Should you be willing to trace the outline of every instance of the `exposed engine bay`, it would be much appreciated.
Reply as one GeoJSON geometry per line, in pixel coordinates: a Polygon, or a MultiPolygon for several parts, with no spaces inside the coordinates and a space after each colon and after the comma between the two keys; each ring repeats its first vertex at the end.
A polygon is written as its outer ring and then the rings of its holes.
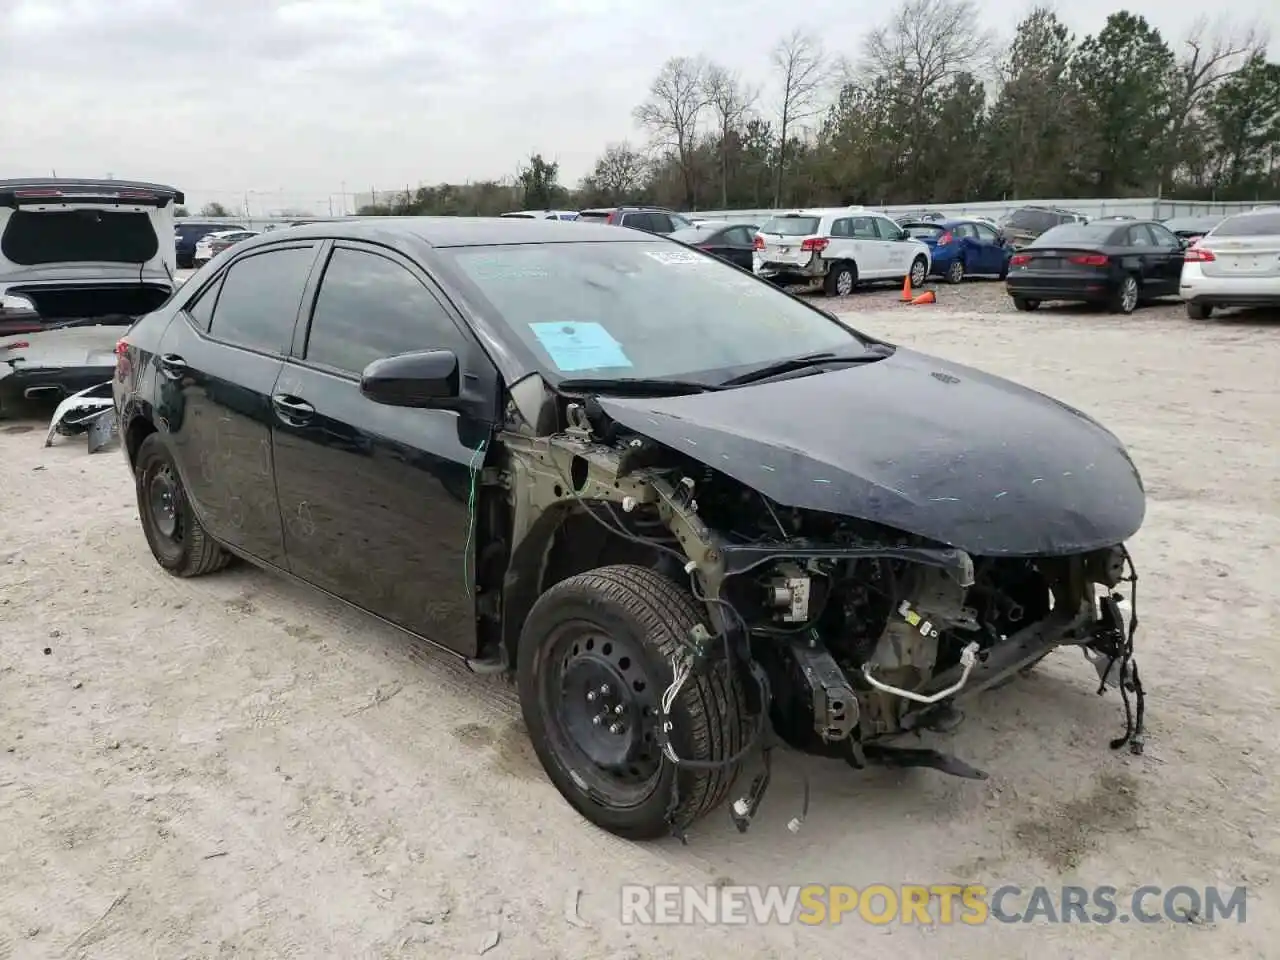
{"type": "MultiPolygon", "coordinates": [[[[769,781],[768,750],[777,739],[802,752],[842,759],[857,768],[870,764],[929,767],[962,777],[981,778],[986,774],[939,751],[893,745],[895,737],[954,726],[961,701],[1024,670],[1060,645],[1078,645],[1098,671],[1101,691],[1119,686],[1126,710],[1126,733],[1110,745],[1142,751],[1143,692],[1133,657],[1134,604],[1115,591],[1137,579],[1124,544],[1057,557],[980,556],[859,518],[788,508],[711,467],[609,421],[582,403],[569,403],[563,414],[569,428],[547,436],[520,429],[501,434],[509,461],[500,474],[511,512],[509,567],[503,605],[516,610],[560,575],[551,570],[551,529],[583,516],[598,535],[683,583],[705,607],[711,630],[699,628],[688,639],[683,660],[671,662],[677,691],[682,677],[725,659],[748,680],[759,722],[754,745],[764,751],[765,768],[733,810],[739,829],[745,830],[769,781]]],[[[510,653],[519,624],[502,626],[501,645],[510,653]]],[[[577,535],[585,554],[587,535],[577,535]]]]}

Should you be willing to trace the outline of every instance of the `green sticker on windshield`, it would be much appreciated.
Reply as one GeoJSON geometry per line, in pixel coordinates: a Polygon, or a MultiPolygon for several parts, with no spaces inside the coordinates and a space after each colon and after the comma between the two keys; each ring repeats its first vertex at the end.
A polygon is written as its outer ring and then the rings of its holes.
{"type": "Polygon", "coordinates": [[[570,372],[606,368],[631,368],[632,364],[620,345],[601,324],[593,322],[543,322],[528,324],[552,361],[561,372],[570,372]]]}

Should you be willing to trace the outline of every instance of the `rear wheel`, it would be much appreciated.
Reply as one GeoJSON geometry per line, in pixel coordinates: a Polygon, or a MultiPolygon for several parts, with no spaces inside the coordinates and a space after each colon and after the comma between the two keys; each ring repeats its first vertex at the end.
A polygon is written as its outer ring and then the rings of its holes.
{"type": "Polygon", "coordinates": [[[857,281],[857,273],[856,264],[845,262],[839,262],[831,266],[824,281],[824,291],[829,296],[848,296],[853,292],[857,281]]]}
{"type": "Polygon", "coordinates": [[[1132,314],[1136,309],[1140,300],[1140,290],[1137,277],[1132,274],[1126,274],[1113,294],[1108,305],[1111,312],[1127,315],[1132,314]]]}
{"type": "Polygon", "coordinates": [[[946,279],[949,284],[957,284],[961,283],[965,275],[965,268],[962,260],[957,259],[950,264],[946,273],[946,279]]]}
{"type": "Polygon", "coordinates": [[[1013,301],[1016,310],[1023,312],[1028,312],[1033,311],[1039,308],[1041,301],[1034,299],[1030,299],[1014,296],[1013,301]]]}
{"type": "Polygon", "coordinates": [[[1186,311],[1188,318],[1195,320],[1206,320],[1211,317],[1213,309],[1213,305],[1200,302],[1188,302],[1186,305],[1186,311]]]}
{"type": "Polygon", "coordinates": [[[927,277],[928,266],[924,257],[920,256],[915,259],[912,264],[909,275],[910,282],[913,287],[919,287],[924,285],[927,277]]]}
{"type": "Polygon", "coordinates": [[[522,629],[517,658],[517,677],[523,716],[532,744],[546,773],[568,802],[591,822],[612,833],[633,840],[653,839],[668,833],[673,823],[683,828],[723,803],[741,767],[722,764],[744,748],[751,724],[740,679],[727,663],[718,660],[685,682],[670,710],[670,744],[682,760],[721,764],[711,769],[678,768],[662,754],[657,741],[660,701],[673,679],[671,659],[687,645],[691,630],[705,618],[691,593],[651,569],[629,565],[612,565],[568,578],[544,593],[533,606],[522,629]]]}
{"type": "Polygon", "coordinates": [[[159,434],[153,433],[144,439],[135,458],[135,485],[140,519],[150,549],[159,565],[176,576],[190,577],[211,573],[226,566],[232,557],[209,537],[194,514],[172,457],[159,434]]]}

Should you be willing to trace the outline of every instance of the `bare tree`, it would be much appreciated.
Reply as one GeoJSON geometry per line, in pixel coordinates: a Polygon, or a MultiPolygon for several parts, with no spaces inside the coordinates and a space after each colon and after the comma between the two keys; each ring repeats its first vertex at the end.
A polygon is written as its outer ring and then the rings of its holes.
{"type": "Polygon", "coordinates": [[[1177,154],[1184,130],[1217,86],[1240,71],[1254,53],[1266,53],[1269,39],[1268,31],[1255,23],[1239,25],[1221,17],[1211,24],[1207,18],[1201,17],[1194,22],[1183,44],[1184,50],[1178,61],[1172,83],[1166,159],[1161,175],[1162,187],[1167,186],[1179,158],[1177,154]]]}
{"type": "Polygon", "coordinates": [[[979,12],[975,0],[902,0],[890,21],[868,33],[863,44],[863,71],[875,77],[888,78],[907,84],[914,108],[920,108],[927,92],[961,72],[982,73],[995,66],[1001,50],[994,32],[980,28],[979,12]]]}
{"type": "Polygon", "coordinates": [[[773,51],[772,62],[779,75],[781,94],[779,105],[779,146],[775,176],[773,206],[780,207],[783,188],[788,140],[795,128],[822,111],[822,96],[828,80],[828,65],[824,50],[816,38],[797,30],[780,42],[773,51]]]}
{"type": "Polygon", "coordinates": [[[737,74],[717,65],[710,65],[704,79],[704,93],[714,116],[719,144],[719,156],[721,196],[721,207],[728,208],[729,159],[731,146],[731,138],[735,135],[758,98],[758,90],[744,86],[737,74]]]}
{"type": "Polygon", "coordinates": [[[647,170],[646,159],[626,141],[607,145],[603,154],[597,161],[589,180],[602,193],[613,203],[623,202],[634,194],[641,186],[647,170]]]}
{"type": "Polygon", "coordinates": [[[708,105],[705,78],[708,67],[704,58],[674,57],[665,63],[650,87],[649,98],[634,110],[635,121],[650,132],[654,145],[674,153],[682,177],[686,205],[692,207],[696,202],[694,161],[699,122],[708,105]]]}

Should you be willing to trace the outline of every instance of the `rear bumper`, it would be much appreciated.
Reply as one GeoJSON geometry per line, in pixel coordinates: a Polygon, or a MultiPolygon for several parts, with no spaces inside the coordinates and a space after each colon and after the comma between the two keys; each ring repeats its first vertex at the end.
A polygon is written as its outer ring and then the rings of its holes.
{"type": "Polygon", "coordinates": [[[1178,292],[1184,301],[1196,303],[1220,304],[1226,306],[1280,306],[1280,277],[1206,277],[1198,264],[1188,264],[1184,267],[1178,292]]]}
{"type": "Polygon", "coordinates": [[[1078,278],[1053,278],[1040,276],[1006,280],[1006,290],[1010,296],[1043,301],[1099,302],[1109,299],[1113,291],[1113,285],[1105,278],[1098,277],[1078,278]]]}
{"type": "Polygon", "coordinates": [[[796,278],[794,282],[804,282],[819,279],[827,274],[827,261],[815,255],[806,263],[798,264],[763,260],[758,254],[753,257],[753,270],[759,276],[769,278],[796,278]]]}
{"type": "Polygon", "coordinates": [[[0,406],[16,403],[26,399],[60,400],[75,393],[112,380],[115,374],[114,366],[43,367],[20,365],[15,369],[0,372],[0,406]]]}

